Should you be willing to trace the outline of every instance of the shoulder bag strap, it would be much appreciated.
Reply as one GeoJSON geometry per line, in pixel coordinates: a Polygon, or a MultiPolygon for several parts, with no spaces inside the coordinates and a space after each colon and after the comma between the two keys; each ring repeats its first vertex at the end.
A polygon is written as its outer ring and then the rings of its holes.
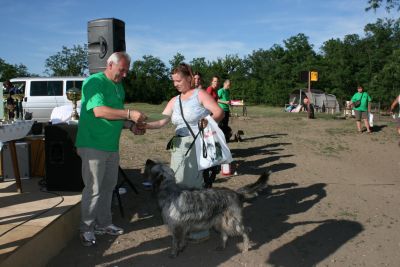
{"type": "MultiPolygon", "coordinates": [[[[187,122],[185,118],[184,117],[182,105],[181,99],[181,95],[179,95],[179,102],[181,114],[184,121],[191,134],[194,139],[192,143],[190,145],[185,155],[186,156],[195,143],[196,139],[200,133],[201,132],[203,131],[202,127],[199,127],[199,132],[195,135],[189,124],[187,122]]],[[[204,143],[204,140],[203,141],[204,143]]],[[[204,152],[203,153],[204,155],[204,152]]]]}
{"type": "Polygon", "coordinates": [[[182,117],[182,119],[183,119],[185,123],[193,138],[195,138],[195,135],[193,131],[189,125],[184,117],[182,105],[181,99],[181,95],[179,95],[179,101],[180,109],[182,117]]]}

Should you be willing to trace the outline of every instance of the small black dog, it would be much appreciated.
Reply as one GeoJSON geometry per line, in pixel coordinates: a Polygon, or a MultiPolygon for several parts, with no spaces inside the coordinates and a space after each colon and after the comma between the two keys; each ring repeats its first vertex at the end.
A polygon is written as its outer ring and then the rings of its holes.
{"type": "Polygon", "coordinates": [[[242,216],[243,200],[248,197],[254,197],[258,190],[262,189],[267,183],[269,176],[272,172],[270,171],[261,175],[257,181],[240,189],[236,192],[227,188],[216,188],[195,190],[186,188],[176,184],[173,170],[165,164],[158,163],[147,159],[144,174],[152,183],[154,191],[157,192],[158,202],[161,209],[163,219],[165,224],[167,224],[173,238],[171,252],[171,257],[176,257],[184,248],[186,244],[185,239],[187,234],[191,232],[214,228],[221,233],[222,243],[220,249],[225,249],[228,236],[234,236],[241,235],[243,238],[243,253],[249,250],[249,242],[248,233],[251,229],[244,227],[242,216]]]}

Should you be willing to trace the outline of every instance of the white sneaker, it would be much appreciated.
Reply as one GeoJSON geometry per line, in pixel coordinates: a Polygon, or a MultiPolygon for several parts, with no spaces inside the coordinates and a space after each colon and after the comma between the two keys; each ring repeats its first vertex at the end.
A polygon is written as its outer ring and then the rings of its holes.
{"type": "Polygon", "coordinates": [[[96,239],[94,233],[95,232],[89,231],[85,232],[80,233],[80,237],[82,245],[87,247],[92,246],[96,244],[96,239]]]}
{"type": "Polygon", "coordinates": [[[98,235],[102,235],[106,234],[113,235],[121,235],[125,232],[124,231],[122,228],[118,227],[113,224],[110,224],[110,225],[106,227],[102,227],[96,226],[95,227],[94,233],[98,235]]]}

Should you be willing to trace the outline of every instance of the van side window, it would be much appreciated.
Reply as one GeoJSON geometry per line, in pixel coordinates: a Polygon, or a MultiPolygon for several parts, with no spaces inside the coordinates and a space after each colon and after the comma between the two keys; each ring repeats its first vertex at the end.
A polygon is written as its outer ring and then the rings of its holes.
{"type": "Polygon", "coordinates": [[[66,86],[66,90],[68,90],[72,88],[79,88],[77,89],[82,90],[82,87],[83,81],[67,81],[66,86]]]}
{"type": "Polygon", "coordinates": [[[32,81],[31,84],[30,96],[62,96],[63,94],[63,82],[61,81],[32,81]]]}

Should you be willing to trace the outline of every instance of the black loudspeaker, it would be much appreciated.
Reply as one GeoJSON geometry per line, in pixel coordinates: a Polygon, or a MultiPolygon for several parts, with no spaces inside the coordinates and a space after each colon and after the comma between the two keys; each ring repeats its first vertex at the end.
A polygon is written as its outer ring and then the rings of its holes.
{"type": "Polygon", "coordinates": [[[88,56],[89,70],[90,74],[96,73],[105,70],[107,60],[112,53],[117,52],[126,51],[125,38],[125,24],[123,21],[113,18],[107,18],[105,19],[99,19],[93,20],[88,22],[88,56]]]}
{"type": "Polygon", "coordinates": [[[52,191],[82,191],[83,187],[83,182],[81,172],[81,165],[82,167],[81,159],[76,152],[75,146],[74,145],[77,132],[77,125],[59,124],[54,125],[49,125],[45,127],[45,158],[46,172],[45,177],[47,190],[52,191]]]}

